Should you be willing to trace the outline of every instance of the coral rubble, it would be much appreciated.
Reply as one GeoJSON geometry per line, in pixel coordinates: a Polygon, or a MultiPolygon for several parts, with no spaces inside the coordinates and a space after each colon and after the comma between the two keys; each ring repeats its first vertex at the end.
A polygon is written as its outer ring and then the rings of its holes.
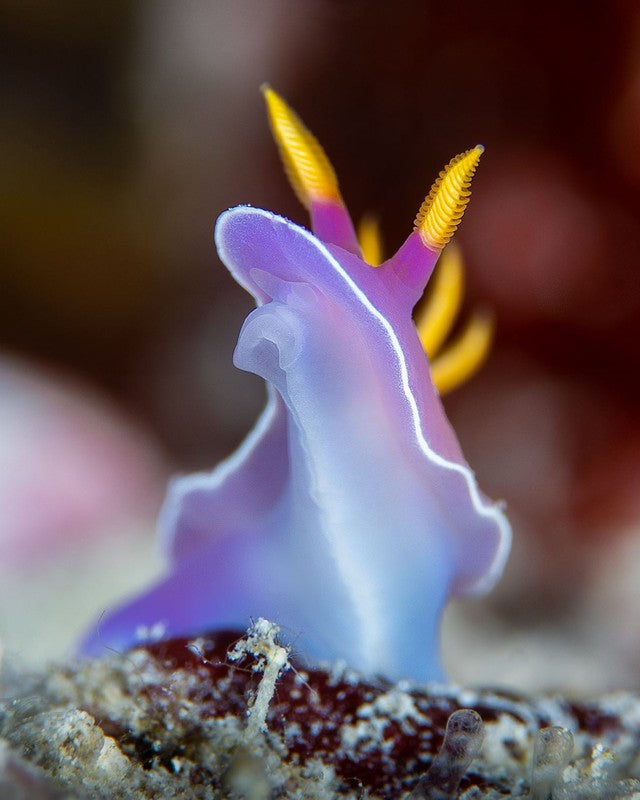
{"type": "Polygon", "coordinates": [[[53,667],[27,679],[4,674],[0,707],[0,797],[82,800],[152,799],[189,800],[288,798],[398,800],[405,798],[480,798],[525,797],[577,800],[584,798],[640,798],[640,696],[622,692],[589,702],[549,696],[527,697],[503,691],[466,689],[450,686],[365,680],[342,666],[308,669],[286,654],[275,638],[276,627],[259,619],[242,642],[238,633],[220,632],[193,641],[175,639],[80,664],[53,667]]]}

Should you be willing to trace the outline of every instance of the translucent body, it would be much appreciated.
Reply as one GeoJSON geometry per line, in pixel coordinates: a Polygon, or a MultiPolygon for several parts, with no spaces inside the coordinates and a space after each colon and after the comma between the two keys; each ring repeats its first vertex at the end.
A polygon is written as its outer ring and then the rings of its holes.
{"type": "Polygon", "coordinates": [[[343,659],[363,672],[421,679],[442,677],[438,654],[437,633],[442,609],[451,592],[471,593],[487,590],[499,576],[509,548],[510,530],[501,509],[482,496],[466,463],[431,382],[428,363],[411,318],[412,307],[423,290],[438,254],[416,264],[414,252],[421,246],[413,234],[394,259],[375,269],[337,244],[326,244],[301,227],[266,211],[240,206],[221,215],[215,237],[221,258],[239,283],[254,295],[258,305],[244,323],[234,357],[236,365],[264,377],[269,387],[268,407],[238,452],[211,473],[183,477],[172,484],[159,524],[170,563],[167,577],[146,593],[107,616],[83,643],[84,652],[96,654],[105,645],[121,648],[134,644],[141,628],[163,623],[166,635],[195,634],[211,628],[245,628],[251,618],[267,617],[288,631],[298,650],[313,659],[343,659]]]}

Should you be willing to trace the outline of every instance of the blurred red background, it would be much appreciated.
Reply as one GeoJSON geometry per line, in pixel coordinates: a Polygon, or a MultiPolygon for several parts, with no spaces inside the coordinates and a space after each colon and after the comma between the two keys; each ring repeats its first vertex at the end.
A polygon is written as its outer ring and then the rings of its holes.
{"type": "MultiPolygon", "coordinates": [[[[234,370],[230,359],[241,322],[252,304],[219,263],[212,245],[213,221],[224,208],[247,201],[307,222],[284,178],[267,125],[258,86],[268,80],[293,105],[328,150],[354,218],[370,210],[379,215],[389,251],[401,244],[437,171],[455,154],[481,141],[486,148],[459,236],[468,267],[469,302],[490,305],[498,317],[495,351],[483,372],[444,401],[485,492],[506,499],[515,530],[514,553],[504,583],[482,608],[463,606],[461,616],[484,614],[498,631],[486,659],[508,679],[535,680],[507,665],[514,646],[534,673],[556,642],[561,652],[547,682],[568,682],[577,663],[592,683],[623,684],[637,679],[640,667],[637,577],[640,573],[640,428],[638,415],[640,352],[640,8],[633,2],[448,2],[379,3],[314,1],[108,3],[80,12],[76,3],[13,2],[3,4],[1,151],[3,186],[0,334],[3,353],[61,373],[101,394],[117,418],[143,436],[157,463],[143,513],[159,502],[159,486],[169,472],[211,467],[238,443],[262,406],[261,381],[234,370]],[[562,652],[570,630],[576,641],[565,670],[562,652]],[[535,657],[523,643],[530,633],[544,643],[535,657]]],[[[467,628],[454,622],[450,658],[464,679],[467,628]]],[[[128,481],[116,458],[112,469],[128,481]]]]}

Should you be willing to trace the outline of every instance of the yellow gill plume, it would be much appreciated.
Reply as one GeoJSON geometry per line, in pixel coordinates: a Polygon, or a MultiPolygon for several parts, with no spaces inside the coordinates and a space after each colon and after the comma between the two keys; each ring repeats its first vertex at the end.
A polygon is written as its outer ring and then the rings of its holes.
{"type": "Polygon", "coordinates": [[[476,373],[488,356],[493,338],[494,326],[493,316],[487,311],[474,312],[459,335],[446,343],[461,308],[464,291],[464,264],[460,248],[452,242],[443,251],[435,271],[431,291],[426,303],[417,311],[416,322],[419,337],[430,361],[432,379],[440,394],[444,394],[460,386],[476,373]]]}
{"type": "Polygon", "coordinates": [[[451,342],[447,346],[431,363],[431,376],[434,384],[441,394],[449,392],[468,380],[482,366],[488,355],[493,338],[494,328],[493,316],[489,313],[484,311],[479,311],[474,313],[459,336],[451,342]]]}
{"type": "Polygon", "coordinates": [[[362,217],[358,226],[357,238],[361,248],[363,260],[370,265],[376,267],[382,263],[383,259],[383,254],[382,239],[378,220],[373,214],[367,214],[362,217]]]}
{"type": "Polygon", "coordinates": [[[430,360],[434,359],[440,350],[454,323],[462,303],[464,290],[464,269],[461,251],[456,243],[452,242],[444,250],[439,259],[433,276],[428,299],[421,306],[416,316],[416,324],[422,344],[430,360]]]}

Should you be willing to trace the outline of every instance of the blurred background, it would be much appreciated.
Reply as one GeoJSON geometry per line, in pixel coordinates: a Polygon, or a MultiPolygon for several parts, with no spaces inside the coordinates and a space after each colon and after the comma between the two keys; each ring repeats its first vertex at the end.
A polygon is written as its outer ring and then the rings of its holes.
{"type": "Polygon", "coordinates": [[[76,2],[2,2],[0,145],[2,184],[0,296],[0,638],[9,656],[32,663],[63,653],[77,632],[121,594],[140,586],[161,567],[153,546],[154,521],[170,474],[211,467],[241,441],[262,407],[265,392],[260,380],[233,369],[231,358],[239,327],[253,304],[219,263],[212,244],[213,223],[221,210],[244,201],[307,222],[287,184],[268,129],[259,85],[268,80],[299,112],[333,159],[351,214],[378,213],[389,253],[402,242],[434,177],[450,157],[480,141],[487,147],[459,236],[468,269],[468,303],[493,307],[498,323],[495,349],[483,372],[444,400],[466,455],[487,495],[506,499],[514,530],[514,550],[503,582],[487,599],[453,603],[445,619],[445,654],[450,673],[461,681],[590,691],[636,686],[640,677],[640,344],[640,9],[636,2],[593,1],[579,11],[571,0],[383,3],[329,0],[110,1],[83,10],[76,2]]]}

